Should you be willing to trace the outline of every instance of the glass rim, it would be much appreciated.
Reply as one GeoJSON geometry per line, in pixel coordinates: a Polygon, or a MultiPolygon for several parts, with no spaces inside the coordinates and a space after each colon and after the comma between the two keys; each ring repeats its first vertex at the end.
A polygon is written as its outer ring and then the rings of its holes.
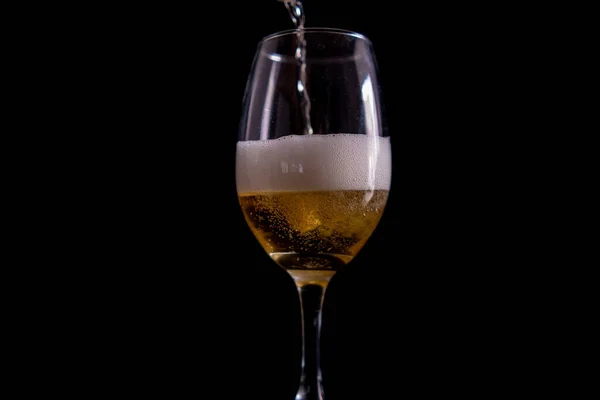
{"type": "MultiPolygon", "coordinates": [[[[304,33],[326,33],[337,34],[343,36],[350,36],[364,41],[370,44],[372,44],[371,40],[363,34],[359,33],[355,31],[337,28],[319,27],[306,27],[302,29],[304,33]]],[[[275,39],[293,34],[297,34],[298,30],[294,28],[275,32],[265,36],[259,41],[259,45],[275,39]]]]}

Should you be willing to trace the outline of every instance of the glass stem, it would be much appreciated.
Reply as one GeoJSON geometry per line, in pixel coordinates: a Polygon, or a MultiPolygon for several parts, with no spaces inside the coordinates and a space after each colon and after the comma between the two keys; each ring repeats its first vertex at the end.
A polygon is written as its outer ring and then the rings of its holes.
{"type": "Polygon", "coordinates": [[[328,280],[312,281],[308,282],[296,279],[296,283],[300,297],[300,305],[302,317],[302,352],[300,385],[295,400],[323,400],[322,378],[320,364],[320,333],[323,302],[328,280]]]}

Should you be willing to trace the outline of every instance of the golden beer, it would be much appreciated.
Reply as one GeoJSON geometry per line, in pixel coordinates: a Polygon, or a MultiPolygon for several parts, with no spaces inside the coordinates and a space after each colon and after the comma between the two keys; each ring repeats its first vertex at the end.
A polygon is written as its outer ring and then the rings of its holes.
{"type": "Polygon", "coordinates": [[[244,215],[252,231],[262,246],[276,261],[282,255],[292,254],[329,255],[347,263],[358,253],[374,230],[380,219],[388,197],[388,191],[384,190],[367,191],[363,190],[341,190],[335,191],[253,193],[241,194],[239,198],[244,215]]]}
{"type": "Polygon", "coordinates": [[[352,260],[370,237],[379,222],[388,198],[391,171],[389,139],[363,135],[334,134],[320,135],[289,136],[273,140],[238,142],[236,170],[238,197],[245,218],[250,228],[262,246],[275,261],[285,268],[325,270],[337,270],[352,260]]]}

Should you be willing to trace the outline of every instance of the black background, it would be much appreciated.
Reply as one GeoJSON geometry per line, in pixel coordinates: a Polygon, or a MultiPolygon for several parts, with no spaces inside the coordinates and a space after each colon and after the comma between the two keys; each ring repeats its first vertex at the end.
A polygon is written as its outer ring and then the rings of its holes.
{"type": "MultiPolygon", "coordinates": [[[[147,3],[118,9],[103,4],[80,11],[75,24],[52,27],[63,34],[47,40],[50,56],[39,59],[63,72],[47,80],[69,98],[68,106],[59,107],[57,120],[75,130],[78,162],[65,168],[77,176],[68,207],[82,207],[71,228],[72,239],[59,246],[76,266],[65,275],[64,291],[55,290],[46,307],[56,336],[39,344],[48,370],[58,358],[69,365],[61,377],[48,382],[59,390],[74,390],[71,381],[81,383],[83,393],[163,395],[177,397],[292,399],[297,387],[300,337],[299,304],[293,281],[262,251],[243,219],[234,188],[235,149],[244,90],[257,45],[262,36],[293,27],[284,5],[274,0],[205,3],[190,5],[147,3]],[[70,61],[55,62],[64,53],[70,61]]],[[[518,120],[528,112],[534,84],[516,83],[515,76],[534,76],[524,62],[529,46],[507,48],[505,15],[518,15],[518,10],[502,8],[372,1],[346,5],[330,0],[305,0],[306,26],[348,29],[365,34],[374,43],[393,151],[393,175],[390,199],[379,227],[356,259],[330,283],[324,309],[323,370],[327,399],[421,398],[436,394],[483,397],[490,393],[512,393],[522,382],[550,384],[533,373],[553,354],[544,351],[543,333],[531,327],[552,308],[540,304],[532,289],[540,286],[539,264],[532,264],[533,255],[521,256],[532,244],[536,204],[523,199],[532,179],[511,180],[512,170],[526,148],[518,120]]]]}

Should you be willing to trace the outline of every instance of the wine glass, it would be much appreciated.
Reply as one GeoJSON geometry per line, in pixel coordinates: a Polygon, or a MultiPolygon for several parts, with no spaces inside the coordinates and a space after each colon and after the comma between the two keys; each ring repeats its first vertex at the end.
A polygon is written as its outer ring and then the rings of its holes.
{"type": "Polygon", "coordinates": [[[323,299],[330,279],[354,258],[372,234],[384,211],[391,183],[391,146],[383,117],[377,66],[372,44],[368,38],[356,32],[326,28],[306,28],[280,32],[267,36],[259,42],[246,87],[236,152],[236,184],[239,201],[246,221],[260,244],[275,262],[289,273],[295,282],[300,296],[303,329],[301,374],[296,400],[324,400],[319,355],[319,340],[323,299]]]}

